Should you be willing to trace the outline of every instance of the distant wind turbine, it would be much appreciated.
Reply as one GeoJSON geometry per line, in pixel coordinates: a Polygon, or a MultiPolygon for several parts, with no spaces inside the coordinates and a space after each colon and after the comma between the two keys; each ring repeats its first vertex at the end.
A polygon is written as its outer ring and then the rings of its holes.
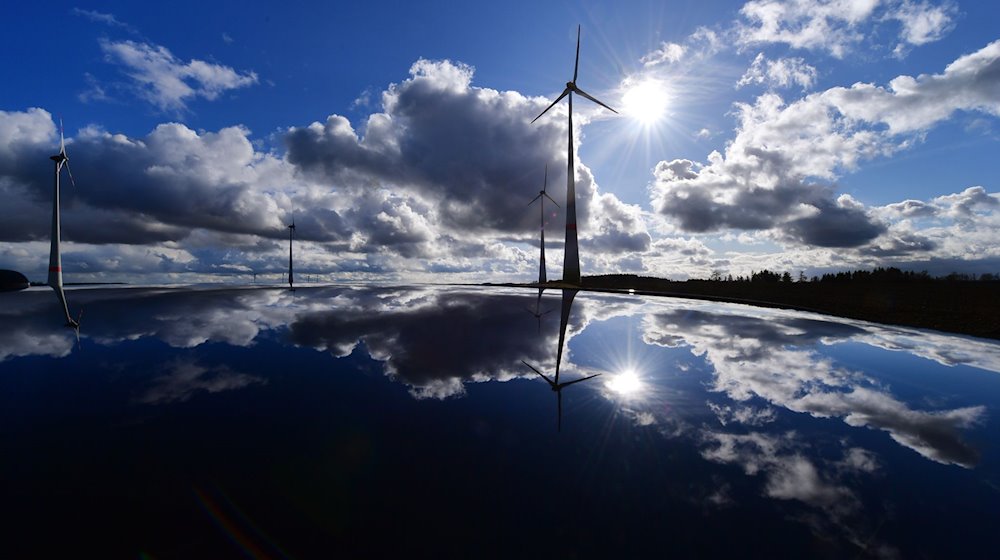
{"type": "Polygon", "coordinates": [[[293,214],[292,223],[287,226],[289,230],[289,256],[288,277],[288,281],[290,288],[290,290],[294,291],[293,276],[293,246],[292,248],[293,233],[296,228],[294,221],[294,216],[293,214]]]}
{"type": "Polygon", "coordinates": [[[71,183],[75,188],[75,184],[69,165],[69,159],[66,153],[62,123],[60,118],[60,149],[58,154],[49,158],[55,162],[54,169],[54,189],[49,267],[47,284],[54,289],[63,309],[67,326],[79,330],[79,322],[70,316],[63,287],[61,254],[60,250],[61,228],[60,201],[60,181],[61,171],[64,166],[68,173],[71,183]]]}
{"type": "Polygon", "coordinates": [[[578,74],[578,70],[580,43],[580,25],[578,28],[576,54],[573,77],[572,81],[567,82],[564,91],[550,105],[531,121],[533,123],[564,98],[568,96],[568,142],[566,227],[563,281],[578,285],[581,279],[576,218],[575,183],[575,169],[573,151],[573,127],[572,112],[573,93],[576,93],[600,105],[617,114],[615,110],[577,87],[576,82],[578,74]]]}
{"type": "Polygon", "coordinates": [[[529,206],[537,200],[540,200],[540,267],[538,284],[543,284],[547,282],[545,257],[545,245],[544,240],[545,224],[544,199],[547,198],[559,208],[559,204],[546,193],[547,183],[547,165],[546,165],[543,185],[543,189],[539,193],[529,204],[529,206]]]}

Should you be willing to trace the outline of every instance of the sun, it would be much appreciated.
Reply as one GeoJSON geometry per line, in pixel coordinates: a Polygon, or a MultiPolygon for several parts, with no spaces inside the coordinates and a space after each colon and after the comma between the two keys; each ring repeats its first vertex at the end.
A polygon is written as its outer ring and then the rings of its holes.
{"type": "Polygon", "coordinates": [[[641,391],[643,387],[642,381],[634,370],[627,369],[611,377],[606,381],[605,386],[610,390],[621,395],[626,396],[635,395],[641,391]]]}
{"type": "Polygon", "coordinates": [[[663,119],[666,114],[670,99],[669,93],[665,85],[658,80],[649,78],[632,84],[626,84],[622,100],[624,113],[636,120],[645,126],[649,126],[663,119]]]}

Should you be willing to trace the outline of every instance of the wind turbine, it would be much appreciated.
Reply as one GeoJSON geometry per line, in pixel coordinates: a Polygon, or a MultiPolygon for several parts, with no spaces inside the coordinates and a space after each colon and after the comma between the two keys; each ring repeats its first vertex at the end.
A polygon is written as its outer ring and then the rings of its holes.
{"type": "Polygon", "coordinates": [[[572,81],[567,82],[564,90],[550,105],[531,121],[533,123],[564,98],[568,96],[568,138],[566,227],[563,281],[579,285],[581,278],[579,262],[579,256],[576,214],[575,187],[575,169],[573,151],[573,122],[572,118],[573,92],[600,105],[617,114],[615,110],[577,87],[580,40],[580,25],[578,31],[574,71],[572,81]]]}
{"type": "Polygon", "coordinates": [[[546,273],[544,236],[545,226],[544,199],[547,198],[559,208],[559,204],[546,193],[547,183],[547,165],[546,165],[543,185],[543,189],[539,193],[529,204],[528,207],[537,200],[540,200],[540,258],[539,285],[545,284],[547,280],[546,273]]]}
{"type": "Polygon", "coordinates": [[[561,432],[561,393],[562,389],[573,384],[588,380],[601,375],[599,373],[573,380],[573,381],[560,383],[559,380],[561,360],[569,316],[574,298],[578,290],[564,290],[563,294],[560,327],[560,331],[557,354],[557,361],[554,379],[551,379],[533,366],[522,360],[522,363],[527,366],[544,379],[549,385],[551,390],[557,394],[557,430],[561,432]]]}
{"type": "Polygon", "coordinates": [[[292,246],[293,234],[296,228],[294,221],[294,216],[293,214],[292,223],[287,226],[289,230],[289,256],[288,277],[288,281],[290,288],[290,290],[294,291],[293,276],[293,250],[292,246]]]}
{"type": "Polygon", "coordinates": [[[67,326],[79,330],[79,321],[73,319],[69,313],[63,287],[62,268],[60,247],[61,231],[60,198],[60,181],[61,171],[64,166],[68,173],[71,183],[75,188],[75,182],[72,176],[66,153],[62,123],[60,118],[60,149],[58,154],[49,157],[54,161],[54,190],[51,233],[50,253],[47,284],[54,290],[64,311],[67,326]]]}

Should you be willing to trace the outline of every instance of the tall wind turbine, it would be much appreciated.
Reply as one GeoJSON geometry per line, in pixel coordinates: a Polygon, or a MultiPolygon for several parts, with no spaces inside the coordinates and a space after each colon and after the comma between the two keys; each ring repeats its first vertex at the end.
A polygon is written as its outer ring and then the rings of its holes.
{"type": "Polygon", "coordinates": [[[564,98],[568,96],[568,138],[566,227],[563,282],[579,284],[581,279],[576,218],[575,183],[575,169],[573,151],[573,122],[572,117],[573,93],[576,93],[608,109],[617,114],[615,110],[577,87],[576,83],[578,72],[580,41],[580,26],[578,25],[576,56],[572,81],[567,82],[564,91],[550,105],[531,121],[533,123],[564,98]]]}
{"type": "Polygon", "coordinates": [[[54,189],[49,267],[48,272],[48,285],[53,288],[62,306],[66,320],[66,326],[76,329],[79,329],[79,322],[71,317],[69,313],[63,287],[62,268],[60,247],[61,229],[60,200],[60,177],[62,168],[66,167],[71,183],[75,185],[68,162],[69,158],[66,154],[62,123],[60,119],[60,149],[58,154],[49,157],[54,161],[54,189]]]}
{"type": "Polygon", "coordinates": [[[292,246],[293,234],[296,228],[294,221],[294,217],[293,215],[292,223],[287,226],[289,230],[289,256],[288,277],[288,281],[290,286],[290,290],[294,291],[293,276],[293,250],[292,246]]]}
{"type": "Polygon", "coordinates": [[[543,185],[543,189],[539,193],[529,204],[529,206],[537,200],[540,200],[540,267],[538,283],[541,285],[546,283],[547,279],[546,275],[545,252],[544,236],[545,226],[544,199],[547,198],[559,208],[559,204],[546,193],[547,183],[547,165],[546,165],[543,185]]]}

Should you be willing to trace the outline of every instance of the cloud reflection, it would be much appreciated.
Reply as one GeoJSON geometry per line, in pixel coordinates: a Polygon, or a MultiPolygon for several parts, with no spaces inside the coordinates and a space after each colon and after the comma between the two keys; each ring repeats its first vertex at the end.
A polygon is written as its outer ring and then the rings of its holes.
{"type": "MultiPolygon", "coordinates": [[[[714,368],[712,389],[740,402],[759,397],[776,406],[818,417],[839,417],[852,426],[866,426],[886,431],[895,441],[937,462],[972,467],[978,462],[979,452],[960,438],[959,431],[981,420],[985,413],[984,405],[937,411],[916,410],[894,397],[875,380],[859,372],[843,368],[814,350],[813,346],[871,337],[872,333],[857,326],[789,316],[756,317],[683,310],[646,316],[644,339],[652,345],[664,341],[674,348],[680,339],[714,368]]],[[[961,343],[963,339],[949,337],[948,341],[961,343]]]]}
{"type": "Polygon", "coordinates": [[[411,393],[418,398],[443,398],[464,394],[464,383],[527,376],[519,361],[524,360],[534,363],[555,364],[556,330],[544,327],[538,336],[535,320],[522,312],[526,298],[522,295],[490,295],[435,290],[424,293],[415,301],[410,294],[404,301],[397,301],[393,293],[371,292],[352,294],[351,305],[300,314],[290,326],[290,338],[294,343],[328,351],[338,357],[348,355],[361,344],[372,358],[383,363],[386,373],[411,387],[411,393]]]}
{"type": "Polygon", "coordinates": [[[235,371],[225,365],[210,367],[191,360],[179,360],[167,365],[165,374],[154,379],[151,387],[138,398],[138,402],[146,404],[161,404],[186,401],[199,392],[215,393],[242,388],[250,385],[267,383],[263,378],[235,371]]]}

